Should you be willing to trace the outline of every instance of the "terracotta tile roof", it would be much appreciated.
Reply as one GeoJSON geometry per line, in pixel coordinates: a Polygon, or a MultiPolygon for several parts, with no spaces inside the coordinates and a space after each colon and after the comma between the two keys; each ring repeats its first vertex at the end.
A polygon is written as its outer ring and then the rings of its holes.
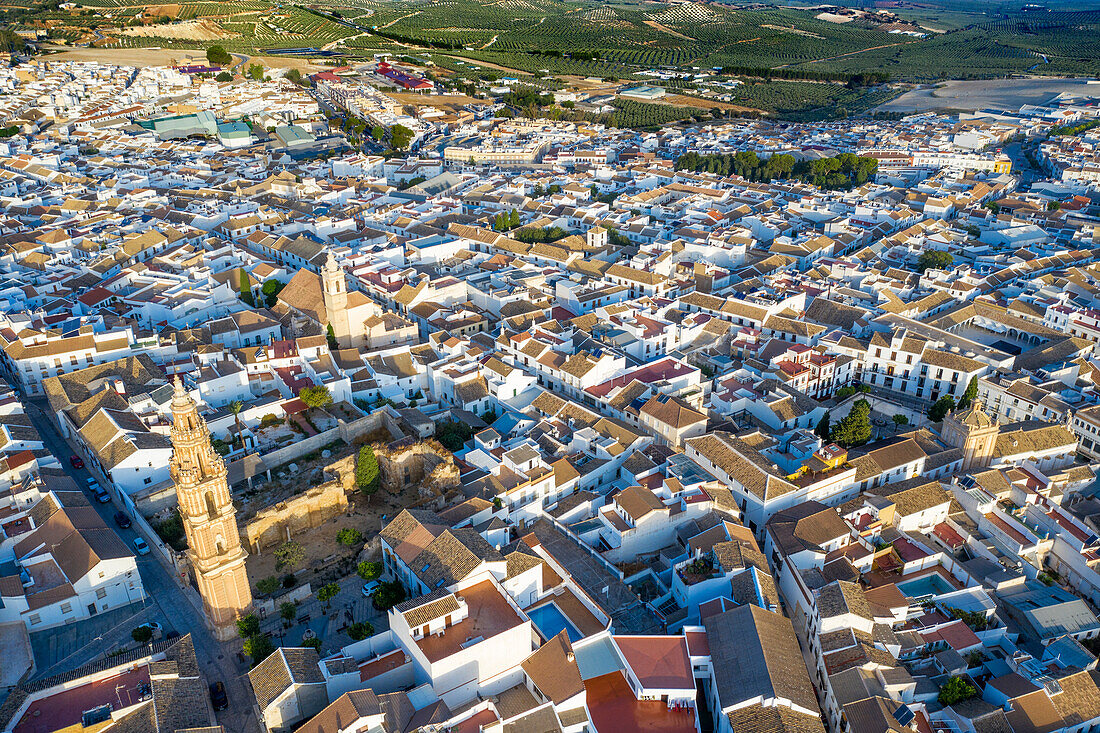
{"type": "Polygon", "coordinates": [[[806,714],[784,706],[773,706],[749,705],[730,712],[728,718],[732,730],[738,733],[824,733],[824,727],[819,716],[806,714]]]}
{"type": "Polygon", "coordinates": [[[412,628],[423,626],[439,618],[460,611],[460,606],[454,594],[442,588],[427,595],[406,602],[400,605],[397,610],[401,613],[406,623],[412,628]]]}
{"type": "Polygon", "coordinates": [[[567,632],[563,630],[530,655],[521,665],[527,675],[542,694],[557,706],[584,691],[584,684],[575,660],[567,632]]]}

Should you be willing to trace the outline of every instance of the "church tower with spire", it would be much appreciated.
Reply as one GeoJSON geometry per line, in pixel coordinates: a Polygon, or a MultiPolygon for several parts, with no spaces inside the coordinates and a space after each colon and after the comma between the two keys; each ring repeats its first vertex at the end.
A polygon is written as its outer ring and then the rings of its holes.
{"type": "Polygon", "coordinates": [[[195,404],[177,374],[174,383],[174,396],[172,402],[173,422],[171,430],[173,452],[170,462],[170,473],[176,488],[178,503],[189,547],[188,554],[202,599],[207,622],[218,639],[224,641],[236,637],[235,620],[251,609],[252,599],[245,566],[246,554],[241,545],[224,461],[212,448],[209,431],[195,404]]]}
{"type": "Polygon", "coordinates": [[[346,280],[343,270],[337,263],[333,255],[329,252],[322,274],[322,286],[325,309],[328,322],[340,347],[347,348],[351,345],[351,336],[350,323],[348,315],[348,296],[346,280]]]}

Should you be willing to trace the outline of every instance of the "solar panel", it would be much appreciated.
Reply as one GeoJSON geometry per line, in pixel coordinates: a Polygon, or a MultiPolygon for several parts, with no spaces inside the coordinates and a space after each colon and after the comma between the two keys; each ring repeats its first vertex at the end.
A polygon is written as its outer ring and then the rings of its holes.
{"type": "Polygon", "coordinates": [[[903,725],[907,725],[915,719],[915,714],[908,706],[904,704],[894,711],[893,715],[899,724],[903,725]]]}

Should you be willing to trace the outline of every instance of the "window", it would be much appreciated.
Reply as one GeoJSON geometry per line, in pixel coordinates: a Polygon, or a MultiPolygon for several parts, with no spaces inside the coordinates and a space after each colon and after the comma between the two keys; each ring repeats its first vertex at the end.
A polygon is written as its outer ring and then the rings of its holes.
{"type": "Polygon", "coordinates": [[[101,600],[105,598],[107,594],[106,588],[100,588],[96,590],[96,598],[101,600]]]}
{"type": "Polygon", "coordinates": [[[30,624],[33,625],[40,624],[41,620],[40,614],[33,614],[28,619],[30,624]]]}
{"type": "Polygon", "coordinates": [[[60,605],[60,611],[63,613],[70,613],[72,610],[72,606],[71,602],[67,602],[60,605]]]}

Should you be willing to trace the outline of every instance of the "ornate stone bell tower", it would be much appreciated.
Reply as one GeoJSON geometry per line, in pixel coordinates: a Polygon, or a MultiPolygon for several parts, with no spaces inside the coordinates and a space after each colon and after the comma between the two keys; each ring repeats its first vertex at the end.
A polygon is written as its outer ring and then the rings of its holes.
{"type": "Polygon", "coordinates": [[[188,553],[201,595],[208,624],[219,640],[225,641],[236,637],[235,619],[251,609],[252,599],[245,566],[246,553],[241,546],[224,461],[212,448],[209,430],[177,374],[172,404],[173,420],[171,435],[173,454],[170,461],[170,474],[175,484],[179,508],[189,546],[188,553]]]}

